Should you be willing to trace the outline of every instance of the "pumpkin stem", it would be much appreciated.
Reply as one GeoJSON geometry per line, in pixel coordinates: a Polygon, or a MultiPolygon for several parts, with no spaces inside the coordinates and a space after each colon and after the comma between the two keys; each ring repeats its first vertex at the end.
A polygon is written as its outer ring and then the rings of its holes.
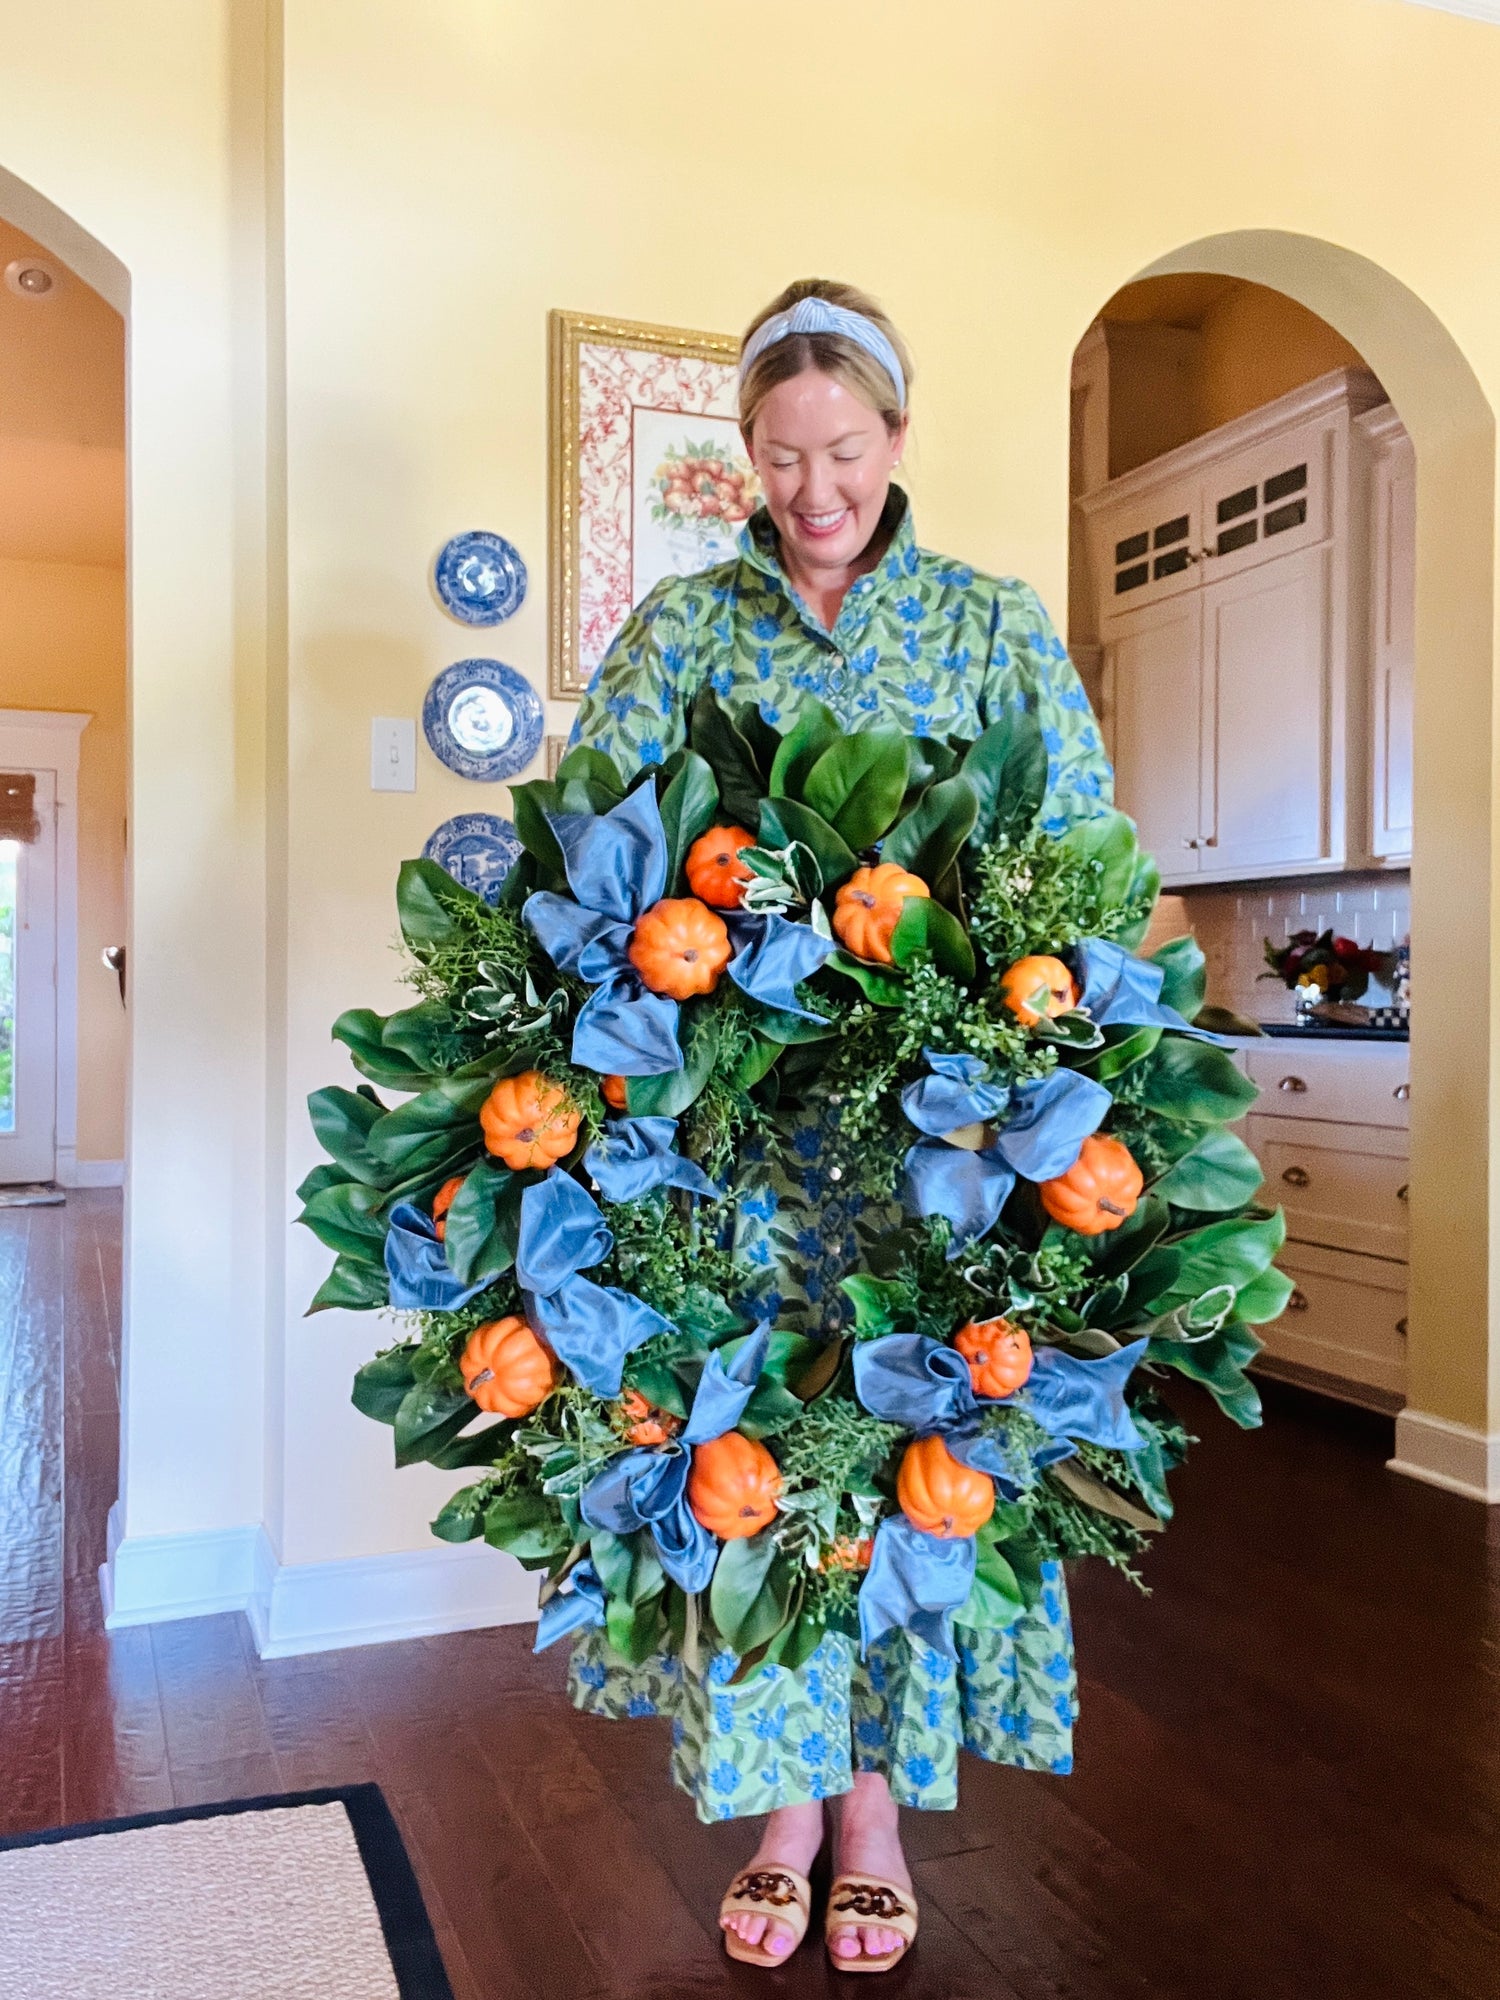
{"type": "Polygon", "coordinates": [[[1107,1213],[1123,1218],[1127,1216],[1127,1211],[1106,1198],[1100,1197],[1097,1204],[1099,1209],[1107,1213]]]}

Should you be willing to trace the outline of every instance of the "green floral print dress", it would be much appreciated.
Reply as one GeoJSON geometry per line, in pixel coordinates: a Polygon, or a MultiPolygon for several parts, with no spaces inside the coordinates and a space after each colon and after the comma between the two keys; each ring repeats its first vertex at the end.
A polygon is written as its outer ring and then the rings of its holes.
{"type": "MultiPolygon", "coordinates": [[[[731,704],[755,701],[768,724],[789,730],[804,698],[820,699],[850,731],[890,722],[916,734],[975,738],[1010,705],[1037,710],[1050,758],[1043,824],[1054,833],[1109,806],[1112,777],[1084,690],[1034,591],[917,547],[906,495],[893,487],[884,527],[890,538],[877,567],[851,585],[832,629],[823,626],[784,576],[770,519],[762,509],[745,525],[736,559],[656,586],[629,617],[585,694],[571,739],[607,753],[625,776],[667,759],[684,741],[688,708],[705,685],[731,704]]],[[[956,1806],[959,1747],[994,1762],[1060,1773],[1071,1769],[1076,1679],[1065,1581],[1059,1564],[1047,1562],[1038,1603],[1003,1633],[955,1627],[956,1661],[895,1631],[861,1659],[853,1642],[831,1633],[801,1669],[767,1666],[734,1685],[735,1656],[721,1652],[697,1675],[668,1653],[634,1666],[611,1650],[601,1630],[584,1631],[571,1654],[568,1691],[579,1709],[613,1718],[670,1715],[673,1729],[672,1776],[705,1821],[754,1815],[847,1791],[857,1770],[884,1773],[899,1803],[936,1810],[956,1806]]],[[[812,1332],[836,1330],[845,1305],[837,1283],[858,1257],[857,1232],[881,1218],[823,1162],[831,1108],[800,1112],[774,1144],[748,1147],[734,1195],[733,1248],[747,1279],[745,1309],[812,1332]]]]}

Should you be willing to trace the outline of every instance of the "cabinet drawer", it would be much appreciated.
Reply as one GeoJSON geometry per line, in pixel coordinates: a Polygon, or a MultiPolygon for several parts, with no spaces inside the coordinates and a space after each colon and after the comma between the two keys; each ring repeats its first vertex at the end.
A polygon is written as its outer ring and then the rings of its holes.
{"type": "Polygon", "coordinates": [[[1406,1129],[1409,1123],[1409,1055],[1407,1045],[1351,1042],[1314,1047],[1279,1039],[1249,1045],[1245,1050],[1246,1071],[1262,1092],[1254,1110],[1261,1116],[1335,1121],[1406,1129]]]}
{"type": "Polygon", "coordinates": [[[1406,1274],[1404,1266],[1305,1245],[1289,1245],[1279,1261],[1297,1288],[1284,1315],[1258,1331],[1270,1355],[1394,1394],[1406,1393],[1406,1274]]]}
{"type": "MultiPolygon", "coordinates": [[[[1410,1165],[1402,1152],[1378,1143],[1387,1136],[1382,1129],[1342,1126],[1304,1127],[1297,1121],[1251,1116],[1246,1137],[1267,1175],[1263,1199],[1285,1208],[1288,1238],[1393,1259],[1406,1259],[1408,1246],[1407,1190],[1410,1165]],[[1300,1134],[1309,1130],[1333,1144],[1310,1144],[1300,1134]],[[1359,1143],[1363,1131],[1370,1132],[1371,1146],[1359,1143]]],[[[1389,1135],[1399,1143],[1405,1134],[1389,1135]]]]}

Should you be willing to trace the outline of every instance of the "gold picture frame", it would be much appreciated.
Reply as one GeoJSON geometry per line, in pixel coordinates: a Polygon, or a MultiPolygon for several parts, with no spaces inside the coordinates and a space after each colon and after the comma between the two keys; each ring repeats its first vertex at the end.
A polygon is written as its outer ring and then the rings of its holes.
{"type": "Polygon", "coordinates": [[[555,309],[549,314],[549,392],[550,694],[577,700],[630,608],[660,576],[703,567],[727,553],[755,479],[739,441],[736,414],[738,341],[734,337],[555,309]],[[651,482],[695,443],[726,467],[722,513],[687,521],[664,514],[660,499],[646,503],[651,482]]]}

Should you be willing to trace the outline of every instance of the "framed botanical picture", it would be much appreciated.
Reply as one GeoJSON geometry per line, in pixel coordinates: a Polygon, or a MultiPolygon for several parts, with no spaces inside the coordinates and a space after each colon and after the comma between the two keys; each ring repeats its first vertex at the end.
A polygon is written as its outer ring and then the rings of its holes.
{"type": "Polygon", "coordinates": [[[741,442],[735,411],[737,342],[733,337],[555,311],[551,315],[551,692],[575,698],[582,692],[632,606],[665,575],[690,573],[727,557],[759,497],[755,477],[741,442]]]}

